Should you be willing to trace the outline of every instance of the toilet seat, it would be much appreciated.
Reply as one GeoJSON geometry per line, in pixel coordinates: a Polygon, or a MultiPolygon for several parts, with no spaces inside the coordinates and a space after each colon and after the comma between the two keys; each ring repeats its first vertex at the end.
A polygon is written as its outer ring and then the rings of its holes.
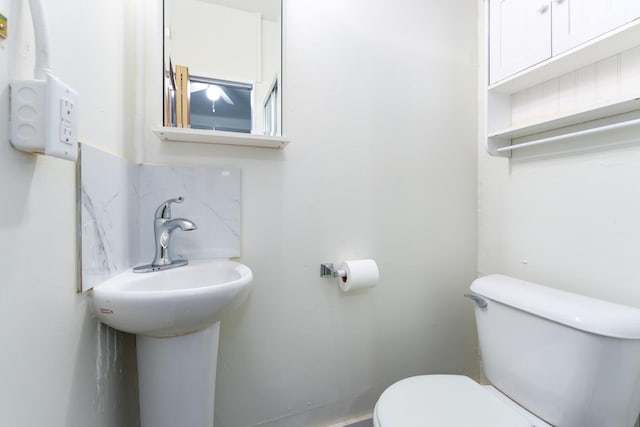
{"type": "Polygon", "coordinates": [[[378,400],[374,412],[374,426],[380,427],[531,427],[537,425],[532,422],[533,416],[525,417],[516,408],[516,403],[506,403],[466,376],[454,375],[425,375],[408,378],[395,383],[385,390],[378,400]]]}

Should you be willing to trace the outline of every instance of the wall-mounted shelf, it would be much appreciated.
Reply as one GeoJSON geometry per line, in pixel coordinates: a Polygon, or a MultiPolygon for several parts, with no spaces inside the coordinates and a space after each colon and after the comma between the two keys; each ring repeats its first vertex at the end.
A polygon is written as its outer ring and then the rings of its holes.
{"type": "Polygon", "coordinates": [[[288,137],[280,136],[269,136],[230,132],[184,128],[164,127],[159,126],[152,128],[152,132],[158,136],[161,140],[177,142],[188,142],[229,145],[264,148],[269,148],[282,149],[291,141],[288,137]]]}
{"type": "Polygon", "coordinates": [[[518,126],[507,127],[487,133],[487,150],[493,155],[508,157],[513,149],[522,148],[549,142],[561,141],[566,139],[579,137],[638,124],[638,114],[640,110],[640,98],[633,98],[629,99],[613,101],[592,106],[566,114],[555,115],[552,117],[518,126]],[[535,139],[527,138],[528,142],[515,141],[521,138],[542,136],[542,138],[535,139]],[[555,135],[550,137],[541,134],[555,130],[555,135]],[[585,125],[576,130],[575,125],[585,125]]]}
{"type": "Polygon", "coordinates": [[[560,141],[591,135],[604,133],[616,129],[621,129],[640,125],[640,119],[636,118],[637,119],[628,119],[607,124],[597,125],[580,130],[571,131],[557,135],[546,137],[544,137],[513,145],[509,145],[496,149],[498,153],[511,151],[523,148],[560,141]]]}
{"type": "Polygon", "coordinates": [[[512,140],[513,139],[536,134],[582,123],[598,119],[612,116],[640,109],[640,98],[633,98],[631,99],[601,104],[574,112],[567,114],[554,116],[550,119],[527,123],[526,125],[510,127],[495,131],[489,132],[488,138],[500,138],[512,140]]]}

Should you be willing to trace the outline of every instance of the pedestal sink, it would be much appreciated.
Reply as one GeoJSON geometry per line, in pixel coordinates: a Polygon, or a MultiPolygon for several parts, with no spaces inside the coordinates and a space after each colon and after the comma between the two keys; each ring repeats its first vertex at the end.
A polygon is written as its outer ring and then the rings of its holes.
{"type": "Polygon", "coordinates": [[[95,287],[91,292],[92,308],[100,321],[118,330],[136,334],[141,420],[142,427],[213,427],[213,416],[216,368],[220,321],[223,315],[241,303],[249,293],[253,274],[249,268],[236,262],[225,260],[195,260],[186,266],[164,271],[139,274],[128,271],[120,274],[95,287]]]}

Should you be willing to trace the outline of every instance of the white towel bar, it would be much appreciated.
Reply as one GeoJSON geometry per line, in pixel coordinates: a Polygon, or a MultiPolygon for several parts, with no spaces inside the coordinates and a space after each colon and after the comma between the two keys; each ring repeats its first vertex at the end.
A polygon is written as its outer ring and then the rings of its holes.
{"type": "Polygon", "coordinates": [[[640,119],[633,119],[635,120],[630,120],[579,131],[569,133],[545,138],[499,148],[495,151],[500,152],[513,150],[527,147],[561,140],[582,136],[599,133],[611,130],[618,129],[640,124],[640,119]]]}

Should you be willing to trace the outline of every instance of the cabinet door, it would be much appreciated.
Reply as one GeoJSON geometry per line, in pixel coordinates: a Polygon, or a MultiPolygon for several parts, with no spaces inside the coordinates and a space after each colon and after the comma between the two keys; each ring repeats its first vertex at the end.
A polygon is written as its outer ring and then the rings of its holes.
{"type": "Polygon", "coordinates": [[[553,55],[556,55],[581,44],[640,17],[640,0],[552,0],[553,11],[553,55]]]}
{"type": "Polygon", "coordinates": [[[551,56],[551,13],[549,0],[490,0],[489,7],[489,32],[490,82],[494,83],[544,60],[551,56]]]}

